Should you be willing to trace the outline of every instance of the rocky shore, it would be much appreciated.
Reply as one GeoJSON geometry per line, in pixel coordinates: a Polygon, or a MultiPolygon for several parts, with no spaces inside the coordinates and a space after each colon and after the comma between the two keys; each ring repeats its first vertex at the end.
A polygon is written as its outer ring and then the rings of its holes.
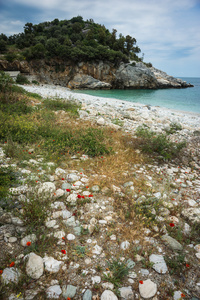
{"type": "MultiPolygon", "coordinates": [[[[198,235],[190,240],[195,228],[200,226],[200,114],[182,112],[112,99],[101,98],[75,93],[66,88],[51,85],[35,86],[22,86],[28,91],[40,94],[43,98],[67,99],[80,102],[79,118],[102,127],[108,127],[112,130],[122,132],[135,137],[136,127],[145,124],[155,132],[162,133],[173,123],[180,123],[181,129],[171,135],[173,142],[187,140],[187,147],[179,161],[175,160],[160,164],[156,160],[149,163],[135,163],[123,171],[123,184],[117,185],[115,181],[106,185],[108,178],[106,174],[91,171],[95,160],[85,155],[74,155],[68,158],[70,162],[76,161],[77,169],[69,169],[64,166],[58,166],[50,161],[44,165],[42,157],[27,160],[24,167],[19,168],[5,154],[3,145],[0,153],[1,165],[6,168],[11,165],[21,174],[21,185],[10,189],[16,208],[22,199],[26,199],[28,191],[32,188],[25,183],[26,179],[32,177],[36,182],[36,192],[43,195],[47,193],[51,202],[50,211],[41,232],[47,229],[51,230],[50,237],[55,238],[52,253],[35,254],[34,244],[41,236],[31,232],[27,235],[23,219],[0,208],[0,262],[8,254],[13,256],[13,262],[1,271],[1,293],[5,288],[9,300],[16,299],[60,299],[106,300],[129,299],[178,300],[183,299],[198,300],[200,296],[200,244],[198,235]],[[129,206],[126,207],[127,215],[116,209],[116,198],[122,202],[127,193],[141,207],[151,194],[155,202],[160,204],[159,208],[149,205],[147,209],[151,211],[159,225],[152,226],[151,230],[145,225],[137,224],[137,217],[129,217],[129,206]],[[8,284],[20,284],[23,275],[33,279],[25,291],[22,284],[20,293],[9,293],[8,284]],[[142,192],[134,183],[140,179],[142,192]],[[26,265],[22,273],[19,267],[22,263],[26,265]],[[84,206],[77,205],[80,199],[84,200],[84,206]],[[31,246],[32,252],[26,255],[26,250],[31,246]],[[86,167],[77,167],[83,161],[86,167]],[[103,179],[105,183],[103,189],[100,183],[103,179]],[[178,228],[176,235],[172,232],[178,228]],[[40,180],[45,175],[46,180],[40,180]],[[186,238],[189,242],[185,243],[186,238]]],[[[107,162],[105,157],[99,157],[99,169],[103,170],[102,164],[107,162]]],[[[63,123],[66,117],[65,112],[59,111],[60,119],[63,123]]],[[[33,106],[41,105],[38,100],[33,106]]],[[[134,155],[140,155],[139,148],[134,155]]],[[[115,153],[116,161],[119,154],[115,153]]],[[[30,155],[34,149],[29,149],[30,155]]]]}

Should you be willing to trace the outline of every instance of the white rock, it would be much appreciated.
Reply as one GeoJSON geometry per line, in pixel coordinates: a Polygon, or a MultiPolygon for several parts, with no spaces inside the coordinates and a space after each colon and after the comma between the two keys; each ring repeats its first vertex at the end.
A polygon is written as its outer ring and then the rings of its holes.
{"type": "Polygon", "coordinates": [[[147,299],[153,297],[157,292],[157,285],[149,279],[148,279],[144,281],[143,280],[143,284],[139,283],[139,290],[141,297],[144,297],[142,298],[147,299]]]}
{"type": "Polygon", "coordinates": [[[133,272],[129,272],[128,276],[127,274],[128,277],[133,279],[137,278],[137,274],[136,273],[132,271],[133,272]]]}
{"type": "Polygon", "coordinates": [[[46,182],[42,184],[41,185],[38,190],[38,194],[45,194],[49,193],[50,194],[55,192],[56,191],[56,187],[54,183],[50,182],[46,182]]]}
{"type": "Polygon", "coordinates": [[[45,270],[46,270],[53,273],[57,273],[62,265],[63,265],[63,262],[61,261],[59,261],[55,259],[52,257],[45,256],[43,259],[43,261],[45,265],[45,270]]]}
{"type": "Polygon", "coordinates": [[[101,300],[118,300],[117,296],[111,291],[110,290],[106,290],[102,293],[101,298],[101,300]]]}
{"type": "Polygon", "coordinates": [[[56,224],[56,220],[52,220],[50,221],[46,221],[45,224],[47,228],[53,228],[56,224]]]}
{"type": "Polygon", "coordinates": [[[26,265],[26,271],[27,275],[34,279],[39,279],[43,274],[44,269],[43,260],[41,257],[32,252],[31,253],[27,255],[28,259],[26,265]]]}
{"type": "Polygon", "coordinates": [[[62,231],[58,231],[54,233],[54,237],[61,239],[63,238],[61,237],[65,237],[65,232],[61,230],[62,231]]]}
{"type": "Polygon", "coordinates": [[[77,198],[77,194],[70,194],[67,198],[67,202],[68,202],[72,205],[76,205],[77,198]]]}
{"type": "Polygon", "coordinates": [[[54,299],[59,299],[60,294],[61,296],[62,291],[60,287],[60,285],[53,285],[55,286],[51,286],[46,290],[47,298],[54,299]]]}
{"type": "Polygon", "coordinates": [[[113,284],[109,282],[104,282],[106,283],[102,283],[102,287],[105,289],[108,289],[113,290],[114,288],[114,284],[113,284]]]}
{"type": "Polygon", "coordinates": [[[111,240],[115,241],[116,239],[116,235],[112,234],[110,237],[111,240]]]}
{"type": "Polygon", "coordinates": [[[196,251],[200,253],[200,244],[197,244],[194,248],[196,251]]]}
{"type": "Polygon", "coordinates": [[[65,174],[66,176],[66,171],[64,169],[60,168],[56,168],[55,173],[55,175],[60,176],[62,175],[64,177],[65,174]]]}
{"type": "Polygon", "coordinates": [[[200,258],[200,253],[196,253],[195,255],[199,260],[200,258]]]}
{"type": "Polygon", "coordinates": [[[17,226],[24,226],[24,223],[20,218],[11,216],[12,223],[17,226]]]}
{"type": "Polygon", "coordinates": [[[66,205],[64,203],[59,201],[55,201],[55,202],[51,204],[51,207],[56,209],[61,208],[62,210],[66,208],[66,205]]]}
{"type": "Polygon", "coordinates": [[[175,291],[173,296],[173,300],[178,300],[182,299],[182,295],[181,297],[182,292],[180,291],[175,291]]]}
{"type": "Polygon", "coordinates": [[[130,244],[128,241],[125,241],[121,243],[120,248],[123,250],[125,250],[129,248],[130,244]]]}
{"type": "Polygon", "coordinates": [[[154,196],[158,199],[162,198],[161,197],[161,193],[159,192],[155,193],[154,192],[154,196]]]}
{"type": "Polygon", "coordinates": [[[73,174],[68,174],[66,178],[68,182],[74,182],[79,180],[79,177],[75,174],[71,173],[73,174]]]}
{"type": "Polygon", "coordinates": [[[68,234],[67,236],[67,240],[75,240],[75,236],[72,234],[68,234]]]}
{"type": "Polygon", "coordinates": [[[63,196],[65,193],[62,189],[59,189],[55,191],[55,195],[54,196],[55,198],[59,198],[63,196]]]}
{"type": "Polygon", "coordinates": [[[152,254],[149,258],[150,262],[154,263],[153,267],[152,268],[156,271],[161,274],[165,274],[168,270],[168,269],[163,256],[162,255],[158,255],[152,254]]]}
{"type": "Polygon", "coordinates": [[[66,210],[62,210],[62,217],[63,219],[67,219],[71,217],[72,215],[73,214],[69,211],[65,209],[66,210]]]}
{"type": "Polygon", "coordinates": [[[128,287],[124,287],[120,288],[119,287],[120,295],[123,299],[133,299],[133,295],[134,297],[132,289],[129,285],[128,287]]]}
{"type": "Polygon", "coordinates": [[[9,239],[9,243],[15,243],[17,240],[17,238],[15,237],[10,237],[9,239]]]}
{"type": "Polygon", "coordinates": [[[191,206],[192,207],[197,206],[197,202],[191,199],[187,201],[190,207],[191,206]]]}
{"type": "Polygon", "coordinates": [[[27,242],[31,241],[29,242],[34,243],[37,239],[36,235],[35,234],[31,234],[29,235],[28,235],[21,240],[21,245],[25,247],[26,245],[27,247],[27,242]]]}
{"type": "Polygon", "coordinates": [[[100,283],[101,281],[101,277],[99,276],[95,276],[91,278],[93,286],[95,283],[100,283]]]}
{"type": "Polygon", "coordinates": [[[102,251],[102,247],[101,247],[97,245],[96,244],[93,248],[92,253],[95,254],[100,255],[102,251]]]}
{"type": "Polygon", "coordinates": [[[97,119],[97,125],[103,126],[105,123],[105,122],[104,118],[101,117],[97,119]]]}
{"type": "Polygon", "coordinates": [[[18,270],[19,269],[13,268],[5,268],[3,271],[2,275],[1,276],[2,281],[4,284],[13,283],[18,283],[19,279],[19,278],[21,274],[18,270]]]}

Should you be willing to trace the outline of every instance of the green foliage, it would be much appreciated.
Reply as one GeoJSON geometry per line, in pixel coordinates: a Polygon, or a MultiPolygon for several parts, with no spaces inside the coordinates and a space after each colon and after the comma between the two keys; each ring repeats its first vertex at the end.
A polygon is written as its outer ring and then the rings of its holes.
{"type": "Polygon", "coordinates": [[[17,182],[17,178],[15,173],[13,169],[9,167],[10,168],[6,168],[2,166],[0,166],[0,199],[9,197],[8,196],[8,190],[9,188],[14,186],[17,182]]]}
{"type": "Polygon", "coordinates": [[[139,142],[139,146],[142,150],[142,151],[150,154],[154,154],[159,155],[159,158],[163,160],[169,160],[173,158],[178,156],[180,150],[186,146],[185,142],[176,143],[172,142],[166,134],[158,134],[152,131],[146,126],[142,125],[144,126],[139,126],[136,131],[136,135],[140,138],[139,142]]]}
{"type": "Polygon", "coordinates": [[[120,286],[124,277],[128,275],[129,271],[129,268],[128,268],[126,263],[124,262],[119,261],[119,259],[114,259],[111,261],[107,261],[108,267],[109,271],[110,269],[110,274],[104,275],[104,280],[107,281],[108,281],[114,284],[115,288],[120,286]]]}
{"type": "Polygon", "coordinates": [[[185,255],[182,253],[181,253],[179,254],[178,255],[171,258],[169,256],[165,256],[165,260],[167,265],[170,269],[169,271],[170,275],[175,274],[179,275],[181,272],[182,274],[185,266],[185,255]]]}
{"type": "Polygon", "coordinates": [[[30,83],[28,79],[23,75],[22,74],[18,74],[16,79],[16,83],[23,85],[24,84],[29,84],[30,83]]]}
{"type": "Polygon", "coordinates": [[[170,123],[170,127],[166,129],[165,130],[167,134],[172,134],[178,131],[182,130],[182,128],[181,124],[176,123],[174,122],[175,123],[170,123]]]}
{"type": "Polygon", "coordinates": [[[15,45],[17,49],[22,49],[22,54],[27,60],[58,57],[64,59],[69,59],[75,61],[85,61],[97,59],[107,60],[117,64],[121,61],[128,62],[129,58],[134,59],[137,61],[140,60],[136,54],[140,52],[140,48],[136,44],[136,39],[128,35],[125,37],[121,34],[117,38],[117,30],[113,29],[111,32],[103,26],[94,22],[91,18],[91,20],[84,21],[82,16],[72,18],[71,20],[64,20],[60,21],[56,19],[51,22],[45,22],[35,25],[31,23],[26,23],[24,27],[24,32],[9,37],[9,39],[5,40],[3,35],[0,39],[0,51],[6,51],[7,44],[10,45],[15,45]]]}
{"type": "Polygon", "coordinates": [[[9,75],[2,71],[0,71],[0,90],[2,93],[6,93],[10,91],[11,89],[11,88],[13,81],[11,77],[9,75]]]}
{"type": "Polygon", "coordinates": [[[17,54],[14,52],[8,52],[5,56],[6,60],[10,62],[13,62],[16,58],[17,60],[17,54]]]}
{"type": "Polygon", "coordinates": [[[80,108],[80,106],[76,104],[71,101],[66,101],[68,102],[61,100],[53,100],[45,99],[43,102],[44,106],[49,109],[56,111],[61,110],[63,110],[67,112],[70,112],[71,114],[78,115],[78,108],[80,108]]]}

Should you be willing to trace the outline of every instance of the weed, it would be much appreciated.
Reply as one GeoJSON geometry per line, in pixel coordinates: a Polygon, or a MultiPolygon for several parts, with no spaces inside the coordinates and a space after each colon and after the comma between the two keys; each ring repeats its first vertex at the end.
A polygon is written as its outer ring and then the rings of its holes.
{"type": "Polygon", "coordinates": [[[74,250],[73,254],[78,256],[79,257],[83,258],[86,254],[87,253],[87,249],[86,246],[77,245],[74,250]]]}
{"type": "Polygon", "coordinates": [[[121,127],[123,126],[123,121],[119,120],[121,119],[116,118],[114,119],[112,119],[112,123],[121,127]]]}
{"type": "Polygon", "coordinates": [[[29,80],[26,78],[27,77],[21,74],[18,74],[16,79],[16,83],[24,85],[22,84],[30,84],[29,80]]]}
{"type": "Polygon", "coordinates": [[[6,168],[2,166],[0,168],[0,199],[7,198],[8,198],[9,195],[8,190],[9,188],[15,186],[18,181],[16,174],[12,168],[11,167],[7,168],[6,168]]]}
{"type": "Polygon", "coordinates": [[[180,124],[173,122],[174,123],[170,123],[170,127],[166,129],[165,130],[166,133],[168,134],[172,134],[178,131],[182,130],[182,128],[181,124],[180,124]]]}
{"type": "Polygon", "coordinates": [[[107,261],[108,267],[111,273],[107,275],[104,275],[104,280],[108,281],[114,284],[115,287],[119,287],[121,284],[125,276],[128,275],[129,271],[129,269],[126,264],[126,263],[119,261],[119,259],[112,259],[112,261],[107,261]]]}
{"type": "Polygon", "coordinates": [[[43,102],[43,105],[47,108],[55,111],[62,110],[68,112],[69,112],[74,115],[78,115],[78,110],[80,107],[80,105],[77,105],[77,104],[70,101],[66,101],[58,99],[56,100],[45,99],[43,102]]]}
{"type": "Polygon", "coordinates": [[[164,160],[169,160],[173,158],[178,156],[180,150],[186,146],[186,142],[175,143],[171,141],[170,141],[169,137],[165,134],[158,134],[152,131],[147,127],[143,126],[139,126],[136,131],[136,135],[141,139],[139,141],[138,139],[139,146],[142,150],[144,152],[151,154],[156,154],[159,159],[164,160]]]}
{"type": "Polygon", "coordinates": [[[169,271],[171,275],[174,274],[178,274],[182,273],[183,269],[184,269],[185,261],[185,255],[182,253],[181,253],[177,256],[175,256],[171,258],[167,256],[165,256],[165,260],[167,265],[170,269],[170,271],[169,271]]]}

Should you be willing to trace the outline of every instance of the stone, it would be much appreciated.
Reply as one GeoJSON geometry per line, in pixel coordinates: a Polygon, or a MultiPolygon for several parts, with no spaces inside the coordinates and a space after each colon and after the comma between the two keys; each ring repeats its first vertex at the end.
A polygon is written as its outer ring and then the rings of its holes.
{"type": "Polygon", "coordinates": [[[104,282],[106,283],[102,283],[102,287],[105,289],[113,290],[114,288],[114,284],[113,284],[109,282],[104,282]]]}
{"type": "Polygon", "coordinates": [[[61,188],[65,191],[67,190],[65,189],[71,189],[71,184],[67,183],[63,183],[61,188]]]}
{"type": "Polygon", "coordinates": [[[78,236],[82,235],[81,234],[81,227],[79,226],[75,227],[74,228],[74,234],[78,236]]]}
{"type": "Polygon", "coordinates": [[[123,250],[125,250],[129,248],[130,244],[128,241],[125,241],[121,243],[120,248],[123,250]]]}
{"type": "Polygon", "coordinates": [[[68,220],[63,220],[63,223],[67,226],[73,226],[73,227],[77,225],[75,221],[75,217],[73,216],[67,219],[68,220]]]}
{"type": "Polygon", "coordinates": [[[56,189],[54,196],[55,198],[59,198],[63,196],[65,193],[62,189],[58,189],[57,191],[56,189]]]}
{"type": "Polygon", "coordinates": [[[39,195],[40,194],[47,193],[52,193],[56,191],[56,187],[54,183],[50,182],[46,182],[42,184],[38,190],[39,195]]]}
{"type": "Polygon", "coordinates": [[[84,294],[83,296],[83,300],[91,300],[92,298],[92,294],[91,290],[87,289],[84,294]]]}
{"type": "Polygon", "coordinates": [[[100,283],[101,281],[101,277],[99,276],[95,276],[91,278],[93,286],[95,283],[100,283]]]}
{"type": "Polygon", "coordinates": [[[149,270],[147,269],[141,269],[140,271],[141,275],[146,276],[150,275],[149,274],[149,270]]]}
{"type": "Polygon", "coordinates": [[[68,174],[66,178],[68,182],[74,182],[79,180],[79,178],[76,174],[70,173],[72,174],[68,174]]]}
{"type": "Polygon", "coordinates": [[[34,243],[37,239],[36,235],[35,234],[31,234],[26,236],[21,240],[21,245],[25,247],[27,246],[27,242],[29,242],[34,243]]]}
{"type": "Polygon", "coordinates": [[[153,255],[150,255],[149,259],[152,264],[153,262],[153,264],[152,268],[157,272],[161,274],[165,274],[168,270],[168,269],[163,256],[161,255],[151,254],[153,255]]]}
{"type": "Polygon", "coordinates": [[[104,118],[101,117],[97,119],[97,125],[103,126],[104,124],[105,126],[105,122],[104,118]]]}
{"type": "Polygon", "coordinates": [[[66,171],[64,169],[60,168],[56,168],[55,173],[55,175],[64,177],[65,174],[66,176],[66,171]]]}
{"type": "Polygon", "coordinates": [[[132,288],[129,286],[128,287],[124,287],[120,288],[119,287],[120,295],[123,299],[134,299],[134,296],[132,288]]]}
{"type": "Polygon", "coordinates": [[[187,209],[183,209],[181,213],[182,216],[190,221],[190,222],[195,223],[200,223],[200,208],[185,208],[187,209]]]}
{"type": "Polygon", "coordinates": [[[67,288],[66,285],[64,285],[62,289],[63,293],[64,294],[62,294],[65,299],[69,298],[73,298],[74,297],[76,293],[77,287],[76,287],[72,285],[67,285],[67,288]]]}
{"type": "Polygon", "coordinates": [[[117,296],[111,291],[110,290],[106,290],[102,293],[101,298],[101,300],[118,300],[117,296]]]}
{"type": "Polygon", "coordinates": [[[18,283],[19,279],[21,275],[21,274],[18,269],[14,268],[5,268],[3,271],[2,276],[1,274],[1,279],[3,283],[3,284],[7,285],[5,284],[14,283],[18,283]]]}
{"type": "Polygon", "coordinates": [[[57,273],[62,265],[63,265],[63,262],[61,261],[59,261],[55,259],[52,257],[45,256],[43,259],[43,261],[45,265],[45,270],[46,270],[52,273],[57,273]]]}
{"type": "Polygon", "coordinates": [[[144,297],[142,298],[147,299],[153,297],[157,292],[157,285],[149,279],[148,279],[144,281],[143,280],[143,284],[139,283],[139,290],[141,297],[144,297]]]}
{"type": "Polygon", "coordinates": [[[76,237],[72,234],[68,234],[67,236],[67,240],[74,240],[75,238],[76,237]]]}
{"type": "Polygon", "coordinates": [[[19,218],[17,217],[13,217],[12,215],[11,220],[12,218],[12,224],[16,226],[24,226],[24,222],[19,218]]]}
{"type": "Polygon", "coordinates": [[[161,237],[161,238],[167,246],[169,246],[172,250],[177,251],[181,251],[183,250],[183,246],[173,238],[169,236],[167,234],[161,237]]]}
{"type": "Polygon", "coordinates": [[[133,186],[133,182],[132,181],[128,181],[130,182],[127,182],[123,184],[124,188],[133,186]]]}
{"type": "Polygon", "coordinates": [[[173,300],[178,300],[182,299],[182,295],[181,297],[182,292],[180,291],[175,291],[173,296],[173,300]]]}
{"type": "Polygon", "coordinates": [[[95,254],[100,255],[102,251],[102,247],[101,247],[97,245],[96,244],[93,248],[92,253],[95,254]]]}
{"type": "Polygon", "coordinates": [[[93,185],[95,186],[92,186],[91,190],[94,192],[99,192],[100,191],[100,187],[97,185],[93,185]]]}
{"type": "Polygon", "coordinates": [[[67,198],[67,202],[71,203],[69,204],[72,205],[76,205],[77,199],[77,194],[70,194],[67,198]]]}
{"type": "Polygon", "coordinates": [[[130,269],[131,269],[135,266],[135,262],[133,260],[129,259],[128,258],[126,265],[127,263],[127,267],[130,269]]]}
{"type": "Polygon", "coordinates": [[[44,268],[43,259],[39,256],[32,252],[25,257],[26,259],[27,257],[26,270],[27,275],[34,279],[39,279],[43,274],[44,268]]]}
{"type": "Polygon", "coordinates": [[[200,253],[200,244],[197,244],[194,248],[196,251],[200,253]]]}
{"type": "Polygon", "coordinates": [[[55,286],[51,286],[46,290],[47,298],[54,299],[59,299],[59,297],[62,293],[62,291],[60,287],[60,285],[53,285],[55,286]]]}
{"type": "Polygon", "coordinates": [[[57,239],[62,239],[62,237],[65,237],[65,233],[62,229],[61,231],[58,231],[54,233],[54,237],[59,238],[57,239]]]}
{"type": "Polygon", "coordinates": [[[56,224],[56,220],[49,220],[51,221],[46,221],[45,224],[47,228],[53,228],[56,224]]]}

